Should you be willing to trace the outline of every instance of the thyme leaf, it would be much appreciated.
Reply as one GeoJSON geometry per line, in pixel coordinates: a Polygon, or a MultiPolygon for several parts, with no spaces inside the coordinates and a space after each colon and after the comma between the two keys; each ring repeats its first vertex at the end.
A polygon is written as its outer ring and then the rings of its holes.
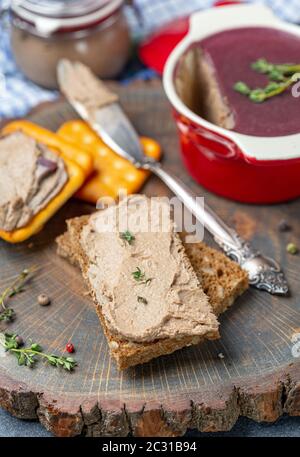
{"type": "Polygon", "coordinates": [[[140,296],[138,296],[137,299],[139,303],[147,304],[148,302],[144,297],[140,296]]]}
{"type": "Polygon", "coordinates": [[[0,321],[6,321],[8,322],[13,320],[15,316],[15,313],[13,309],[11,308],[7,308],[2,312],[0,314],[0,321]]]}
{"type": "Polygon", "coordinates": [[[236,91],[244,95],[248,95],[247,96],[251,93],[251,90],[249,86],[245,83],[241,81],[237,81],[239,82],[235,83],[234,88],[236,91]]]}
{"type": "Polygon", "coordinates": [[[145,284],[148,285],[151,283],[152,279],[153,278],[146,278],[146,276],[144,272],[143,272],[138,266],[134,272],[132,272],[132,274],[133,278],[138,282],[141,284],[145,284]]]}
{"type": "Polygon", "coordinates": [[[137,281],[139,282],[144,280],[145,276],[145,272],[144,274],[138,266],[134,272],[132,272],[132,274],[133,278],[137,281]]]}
{"type": "Polygon", "coordinates": [[[267,74],[270,78],[271,80],[275,75],[275,77],[294,74],[295,73],[300,71],[300,65],[298,64],[274,64],[270,62],[263,58],[260,58],[251,65],[252,69],[258,72],[263,74],[267,74]]]}
{"type": "Polygon", "coordinates": [[[131,245],[135,239],[134,235],[129,231],[127,230],[128,231],[122,232],[120,234],[121,239],[122,239],[128,242],[129,245],[131,245]]]}

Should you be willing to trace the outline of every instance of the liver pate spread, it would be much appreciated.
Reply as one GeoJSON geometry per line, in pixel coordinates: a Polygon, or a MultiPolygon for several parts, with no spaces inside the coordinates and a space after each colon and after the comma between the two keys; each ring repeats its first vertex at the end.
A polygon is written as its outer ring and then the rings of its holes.
{"type": "Polygon", "coordinates": [[[34,216],[42,209],[57,195],[68,180],[68,175],[63,160],[43,145],[38,143],[33,139],[20,132],[16,132],[0,139],[0,229],[7,231],[12,231],[26,226],[34,216]]]}
{"type": "Polygon", "coordinates": [[[300,107],[299,98],[294,98],[289,90],[279,96],[274,97],[262,103],[254,103],[233,89],[236,82],[243,81],[253,88],[265,87],[269,82],[268,77],[253,70],[250,65],[259,59],[264,58],[275,64],[295,63],[299,65],[299,52],[300,40],[298,36],[272,28],[262,27],[244,28],[228,30],[212,35],[193,45],[181,58],[176,73],[175,81],[177,92],[180,97],[189,108],[209,121],[220,126],[243,134],[264,137],[281,136],[299,133],[300,129],[299,124],[300,107]]]}
{"type": "Polygon", "coordinates": [[[88,224],[82,229],[80,241],[88,261],[86,275],[97,301],[100,305],[110,332],[119,338],[135,342],[150,342],[158,339],[191,336],[216,337],[218,333],[218,322],[211,308],[204,292],[185,252],[170,216],[169,205],[160,199],[148,199],[144,196],[132,196],[124,200],[117,206],[112,206],[91,216],[88,224]],[[129,242],[121,236],[126,227],[134,238],[129,242]],[[132,273],[140,271],[139,279],[132,273]],[[119,224],[125,225],[122,229],[119,224]]]}
{"type": "Polygon", "coordinates": [[[107,87],[97,78],[95,76],[88,67],[79,62],[73,63],[64,59],[63,62],[63,77],[61,80],[61,89],[68,99],[82,104],[92,117],[96,109],[115,102],[118,101],[118,96],[107,89],[107,87]]]}

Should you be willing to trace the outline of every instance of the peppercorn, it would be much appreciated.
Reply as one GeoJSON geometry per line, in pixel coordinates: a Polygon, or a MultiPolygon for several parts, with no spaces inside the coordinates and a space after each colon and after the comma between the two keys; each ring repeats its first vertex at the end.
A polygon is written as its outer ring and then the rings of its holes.
{"type": "Polygon", "coordinates": [[[69,344],[68,342],[66,346],[66,350],[68,353],[72,353],[76,350],[75,349],[73,344],[69,342],[69,344]]]}
{"type": "Polygon", "coordinates": [[[50,303],[51,302],[48,296],[44,294],[41,294],[39,295],[37,300],[38,300],[39,305],[44,306],[48,306],[50,303]]]}
{"type": "Polygon", "coordinates": [[[289,253],[293,255],[297,254],[298,252],[298,247],[293,243],[289,243],[286,248],[288,253],[289,253]]]}
{"type": "Polygon", "coordinates": [[[23,346],[24,342],[23,338],[20,336],[16,336],[15,341],[17,343],[18,347],[19,347],[23,346]]]}
{"type": "Polygon", "coordinates": [[[283,219],[279,222],[278,226],[278,230],[281,232],[286,232],[291,230],[291,227],[289,223],[284,219],[283,219]]]}

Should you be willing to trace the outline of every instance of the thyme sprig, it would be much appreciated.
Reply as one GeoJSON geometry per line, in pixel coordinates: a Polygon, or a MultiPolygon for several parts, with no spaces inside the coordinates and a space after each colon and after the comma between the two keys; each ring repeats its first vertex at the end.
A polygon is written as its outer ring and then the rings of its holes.
{"type": "Polygon", "coordinates": [[[300,72],[300,64],[274,64],[269,62],[263,58],[259,58],[256,62],[252,63],[251,67],[256,71],[263,74],[267,74],[272,80],[276,80],[276,77],[281,77],[285,75],[291,75],[297,72],[300,72]]]}
{"type": "Polygon", "coordinates": [[[17,277],[12,283],[12,284],[5,289],[0,295],[0,306],[3,310],[0,314],[0,321],[12,321],[15,317],[15,313],[13,309],[6,307],[5,302],[7,298],[10,298],[24,291],[24,286],[31,276],[37,269],[34,265],[33,267],[24,269],[17,277]]]}
{"type": "Polygon", "coordinates": [[[252,101],[256,103],[262,103],[268,99],[280,94],[286,91],[289,87],[295,83],[295,78],[292,77],[284,82],[277,82],[273,81],[269,83],[266,87],[260,88],[252,89],[242,82],[237,82],[234,87],[235,90],[240,93],[247,96],[252,101]]]}
{"type": "Polygon", "coordinates": [[[145,272],[142,272],[142,271],[138,266],[134,272],[132,272],[133,279],[141,284],[145,284],[147,285],[151,283],[152,279],[153,278],[146,278],[145,272]]]}
{"type": "Polygon", "coordinates": [[[56,367],[60,367],[68,371],[73,370],[77,364],[75,360],[71,357],[67,357],[44,353],[42,347],[37,343],[31,343],[29,347],[22,347],[18,341],[18,335],[6,333],[1,335],[0,342],[6,351],[12,354],[16,357],[19,366],[33,367],[39,358],[45,359],[50,365],[56,367]]]}
{"type": "Polygon", "coordinates": [[[252,63],[251,68],[260,73],[267,75],[269,79],[269,83],[263,88],[250,88],[247,84],[242,81],[238,81],[234,86],[234,89],[241,94],[247,96],[252,101],[256,103],[261,103],[273,97],[282,94],[298,80],[296,73],[300,72],[300,65],[288,64],[283,64],[279,65],[270,63],[265,59],[258,59],[256,62],[252,63]]]}

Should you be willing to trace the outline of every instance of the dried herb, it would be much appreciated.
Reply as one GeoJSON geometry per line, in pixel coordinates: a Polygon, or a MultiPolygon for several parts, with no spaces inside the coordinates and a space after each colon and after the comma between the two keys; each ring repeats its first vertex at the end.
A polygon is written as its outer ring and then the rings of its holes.
{"type": "Polygon", "coordinates": [[[234,89],[238,92],[244,95],[245,95],[249,96],[251,92],[251,88],[245,83],[241,81],[239,81],[234,85],[234,89]]]}
{"type": "Polygon", "coordinates": [[[144,272],[143,272],[138,266],[134,272],[132,272],[132,275],[135,280],[141,284],[145,284],[147,285],[151,283],[152,279],[153,278],[146,278],[146,276],[144,272]]]}
{"type": "Polygon", "coordinates": [[[0,321],[8,321],[6,322],[12,321],[15,317],[15,313],[13,309],[11,308],[7,308],[2,312],[0,314],[0,321]]]}
{"type": "Polygon", "coordinates": [[[120,235],[121,239],[122,239],[128,242],[129,245],[131,245],[135,239],[134,235],[129,232],[128,230],[124,232],[121,232],[120,235]]]}
{"type": "Polygon", "coordinates": [[[142,273],[141,269],[138,266],[134,272],[132,272],[133,278],[137,281],[142,281],[145,277],[145,273],[142,273]]]}
{"type": "Polygon", "coordinates": [[[148,302],[144,297],[140,296],[138,296],[137,299],[139,303],[147,304],[148,302]]]}
{"type": "Polygon", "coordinates": [[[283,82],[277,82],[273,81],[269,83],[266,87],[262,88],[251,89],[244,83],[240,81],[235,84],[234,89],[243,95],[245,95],[252,101],[256,103],[261,103],[267,100],[284,92],[295,83],[295,78],[292,77],[283,82]]]}
{"type": "Polygon", "coordinates": [[[252,69],[258,72],[266,75],[269,79],[269,83],[263,88],[250,88],[246,83],[239,81],[234,85],[234,89],[241,94],[246,96],[252,101],[256,103],[261,103],[273,97],[283,93],[297,81],[296,73],[300,72],[300,65],[285,64],[279,65],[273,64],[264,59],[259,59],[251,65],[252,69]]]}
{"type": "Polygon", "coordinates": [[[265,58],[259,59],[251,65],[252,69],[258,72],[263,74],[267,74],[271,80],[276,80],[276,77],[283,77],[286,75],[291,75],[295,73],[300,72],[300,65],[296,64],[275,64],[268,62],[265,58]]]}
{"type": "Polygon", "coordinates": [[[39,357],[40,358],[45,359],[49,364],[56,367],[60,367],[68,371],[73,370],[77,364],[75,360],[71,357],[58,356],[51,354],[44,353],[42,348],[39,344],[35,343],[31,343],[29,347],[20,347],[24,344],[21,338],[22,343],[20,345],[20,338],[15,334],[6,333],[1,335],[0,342],[6,351],[12,354],[16,357],[19,366],[33,367],[39,357]]]}
{"type": "Polygon", "coordinates": [[[36,271],[36,267],[32,267],[28,269],[27,268],[23,270],[13,282],[13,283],[4,290],[0,296],[0,307],[4,310],[0,314],[0,321],[12,321],[15,317],[15,311],[11,308],[7,308],[5,304],[6,299],[23,292],[26,283],[34,272],[36,271]]]}

